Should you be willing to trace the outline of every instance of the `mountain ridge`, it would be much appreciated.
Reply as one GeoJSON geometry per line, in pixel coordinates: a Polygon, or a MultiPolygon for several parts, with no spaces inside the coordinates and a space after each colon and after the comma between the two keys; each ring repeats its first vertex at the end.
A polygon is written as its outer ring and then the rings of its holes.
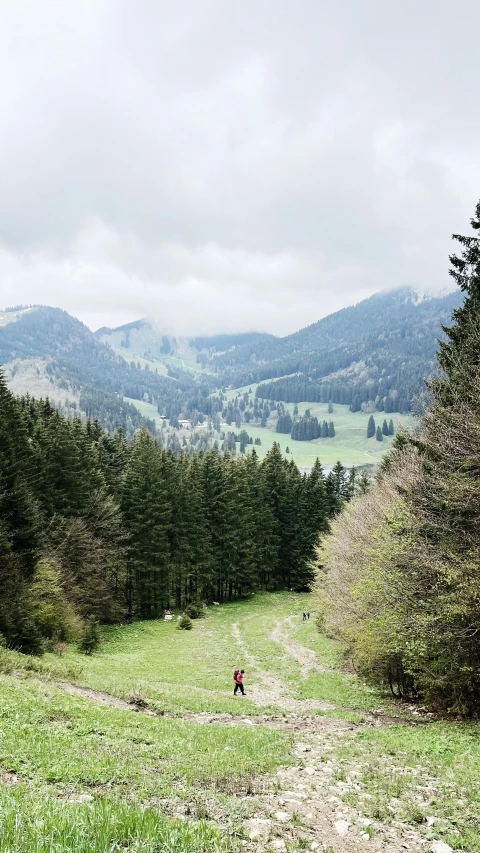
{"type": "MultiPolygon", "coordinates": [[[[106,326],[94,333],[82,322],[61,309],[44,306],[17,306],[0,313],[0,358],[14,387],[32,392],[27,383],[31,382],[44,392],[50,381],[55,392],[55,399],[91,417],[97,416],[109,430],[121,426],[129,433],[146,422],[137,411],[133,413],[129,399],[149,404],[168,418],[188,417],[194,412],[208,418],[222,410],[222,395],[225,389],[256,385],[256,396],[272,402],[338,402],[358,411],[365,404],[380,411],[410,412],[417,397],[423,393],[424,381],[435,369],[435,353],[443,325],[450,320],[452,310],[460,304],[463,295],[455,290],[443,296],[428,295],[413,287],[378,292],[367,299],[333,313],[288,336],[278,337],[260,332],[190,337],[167,337],[146,317],[112,329],[106,326]]],[[[152,420],[146,424],[152,432],[156,431],[152,420]]]]}

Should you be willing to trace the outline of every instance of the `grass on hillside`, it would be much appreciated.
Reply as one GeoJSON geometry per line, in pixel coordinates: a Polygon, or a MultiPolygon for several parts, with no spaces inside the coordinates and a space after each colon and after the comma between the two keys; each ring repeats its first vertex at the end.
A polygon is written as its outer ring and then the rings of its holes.
{"type": "Polygon", "coordinates": [[[228,838],[206,821],[185,822],[168,818],[151,808],[144,808],[102,797],[86,803],[59,799],[44,792],[32,791],[26,786],[11,788],[0,786],[0,849],[5,853],[104,853],[127,850],[131,853],[220,853],[226,853],[235,847],[228,838]]]}
{"type": "MultiPolygon", "coordinates": [[[[302,623],[302,611],[312,606],[308,595],[282,593],[254,595],[249,600],[211,608],[205,620],[195,620],[192,632],[177,631],[172,623],[157,621],[103,629],[107,643],[90,659],[70,649],[62,659],[47,654],[31,668],[22,665],[23,656],[4,650],[0,664],[0,696],[0,849],[6,853],[61,853],[111,853],[125,849],[137,853],[225,851],[235,849],[252,778],[290,760],[291,733],[266,726],[200,724],[181,719],[182,715],[209,709],[246,716],[261,712],[248,698],[264,674],[280,683],[290,696],[314,698],[337,704],[335,711],[310,709],[310,713],[362,723],[364,712],[380,707],[398,713],[398,706],[341,669],[341,648],[316,632],[314,617],[302,623]],[[118,710],[61,691],[51,680],[72,679],[125,698],[138,689],[149,703],[178,716],[149,716],[118,710]],[[232,698],[232,668],[245,663],[247,698],[232,698]],[[303,678],[301,662],[294,658],[304,649],[316,651],[316,664],[331,671],[312,671],[303,678]],[[221,833],[205,819],[213,803],[231,817],[226,831],[221,833]],[[161,813],[166,802],[175,814],[187,804],[195,818],[187,824],[161,813]]],[[[441,838],[456,849],[480,850],[480,749],[479,724],[411,717],[402,709],[406,724],[352,729],[327,745],[335,767],[334,780],[344,783],[338,794],[374,821],[401,821],[420,826],[427,837],[441,838]]]]}
{"type": "MultiPolygon", "coordinates": [[[[290,451],[288,458],[292,458],[300,468],[312,466],[317,458],[327,467],[332,467],[338,459],[346,466],[376,465],[391,446],[392,437],[386,435],[380,443],[375,437],[367,439],[366,434],[369,415],[361,412],[351,413],[347,405],[335,405],[333,413],[329,415],[327,404],[319,404],[299,403],[298,407],[300,416],[309,408],[312,415],[321,420],[333,420],[336,433],[335,438],[319,439],[307,442],[292,440],[290,435],[276,433],[273,428],[247,425],[243,426],[253,439],[260,438],[262,445],[254,447],[260,458],[264,457],[276,440],[285,454],[287,446],[290,451]]],[[[374,417],[376,424],[381,426],[385,417],[388,421],[392,418],[396,430],[402,425],[408,428],[414,425],[414,418],[410,415],[376,413],[374,417]]],[[[286,405],[293,417],[293,404],[286,405]]]]}
{"type": "MultiPolygon", "coordinates": [[[[253,440],[260,438],[261,446],[254,446],[259,459],[263,459],[274,443],[278,443],[285,454],[288,446],[290,452],[286,458],[292,458],[300,468],[310,468],[318,457],[325,467],[330,468],[339,460],[346,466],[376,465],[391,446],[392,437],[384,436],[383,441],[378,442],[375,437],[367,439],[366,434],[369,415],[361,412],[351,413],[347,405],[335,405],[333,413],[329,415],[327,404],[319,404],[299,403],[298,407],[300,416],[310,407],[311,414],[321,420],[334,420],[336,434],[334,438],[302,442],[292,440],[290,435],[277,433],[269,426],[264,427],[243,423],[241,428],[246,430],[253,440]]],[[[402,425],[409,429],[416,423],[412,415],[376,413],[374,417],[376,424],[381,426],[385,417],[388,421],[392,419],[396,430],[402,425]]],[[[162,426],[156,407],[144,402],[124,397],[125,401],[135,405],[142,415],[155,421],[158,429],[162,426]]],[[[226,432],[239,432],[234,425],[221,428],[226,432]]],[[[293,404],[286,405],[293,417],[293,404]]],[[[234,393],[230,390],[226,395],[234,393]]]]}
{"type": "Polygon", "coordinates": [[[123,399],[126,403],[129,403],[135,406],[142,416],[155,422],[157,429],[161,429],[163,421],[159,416],[159,413],[157,407],[149,403],[124,396],[123,399]]]}
{"type": "Polygon", "coordinates": [[[168,375],[168,370],[165,364],[157,358],[151,359],[147,359],[142,356],[122,347],[116,347],[109,344],[114,351],[114,352],[129,364],[133,361],[137,365],[139,362],[141,369],[146,369],[148,364],[148,370],[155,372],[156,370],[159,375],[166,376],[168,375]]]}
{"type": "Polygon", "coordinates": [[[189,789],[198,784],[228,791],[241,784],[247,770],[252,774],[263,772],[278,764],[278,757],[287,751],[289,738],[284,732],[261,727],[249,728],[196,724],[177,719],[144,716],[108,707],[70,695],[49,684],[32,681],[19,681],[0,675],[1,694],[0,707],[2,726],[0,762],[5,771],[15,774],[24,780],[65,785],[72,788],[103,790],[105,786],[119,794],[128,791],[128,797],[139,802],[189,789]]]}
{"type": "MultiPolygon", "coordinates": [[[[209,608],[206,620],[194,620],[194,628],[190,633],[176,630],[175,622],[153,621],[103,628],[104,643],[100,652],[88,658],[71,649],[61,660],[65,665],[81,671],[77,680],[83,685],[108,692],[127,700],[134,694],[143,698],[152,708],[174,714],[189,712],[210,712],[257,715],[267,710],[248,701],[251,694],[249,683],[261,683],[261,671],[272,672],[294,697],[330,702],[349,709],[372,710],[379,706],[379,696],[353,676],[340,670],[341,656],[335,644],[318,634],[313,616],[308,623],[302,623],[302,610],[308,606],[308,597],[289,593],[266,593],[253,595],[248,602],[233,602],[209,608]],[[320,664],[333,672],[314,672],[306,679],[302,677],[301,665],[286,654],[271,635],[275,627],[294,614],[292,638],[315,651],[320,664]],[[244,665],[246,670],[247,700],[240,700],[232,696],[232,673],[235,665],[244,665]],[[232,631],[232,625],[237,625],[249,658],[247,664],[232,631]]],[[[55,664],[55,656],[47,655],[45,660],[55,664]]],[[[386,696],[382,703],[390,704],[386,696]]]]}

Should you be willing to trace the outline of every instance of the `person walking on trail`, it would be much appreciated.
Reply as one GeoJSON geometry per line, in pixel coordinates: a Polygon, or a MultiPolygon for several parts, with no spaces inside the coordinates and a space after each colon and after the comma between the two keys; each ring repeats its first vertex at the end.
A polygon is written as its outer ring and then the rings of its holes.
{"type": "Polygon", "coordinates": [[[240,670],[236,669],[234,673],[235,686],[234,691],[234,695],[236,695],[238,689],[242,693],[240,694],[245,695],[244,687],[243,685],[243,681],[244,669],[240,670]]]}
{"type": "Polygon", "coordinates": [[[302,621],[306,621],[307,617],[307,615],[305,611],[303,613],[303,617],[302,621]]]}
{"type": "Polygon", "coordinates": [[[310,613],[311,612],[307,611],[307,617],[308,621],[310,617],[310,613]]]}

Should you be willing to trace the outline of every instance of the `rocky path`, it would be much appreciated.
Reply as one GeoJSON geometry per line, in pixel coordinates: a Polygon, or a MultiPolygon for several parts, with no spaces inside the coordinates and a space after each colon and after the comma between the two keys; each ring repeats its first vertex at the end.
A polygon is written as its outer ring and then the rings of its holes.
{"type": "MultiPolygon", "coordinates": [[[[261,669],[245,643],[238,625],[233,625],[233,633],[246,662],[255,668],[260,685],[252,685],[252,700],[275,705],[288,713],[281,717],[265,715],[254,721],[240,718],[225,720],[226,724],[273,725],[288,729],[295,735],[294,764],[280,768],[270,782],[267,792],[260,794],[246,823],[249,839],[242,842],[246,851],[289,851],[306,849],[320,853],[352,853],[362,848],[373,853],[402,853],[406,850],[412,853],[451,853],[449,846],[440,841],[428,841],[412,826],[393,821],[389,824],[365,818],[343,799],[349,791],[361,790],[357,778],[361,775],[359,767],[342,765],[335,757],[336,747],[354,734],[359,725],[328,717],[316,716],[310,712],[318,708],[332,708],[327,703],[299,700],[287,695],[283,686],[270,674],[261,669]]],[[[306,677],[311,671],[324,672],[329,670],[319,664],[313,651],[302,646],[290,636],[295,616],[278,621],[270,636],[282,648],[282,653],[294,659],[301,667],[302,676],[306,677]]],[[[402,722],[373,714],[364,714],[364,721],[360,726],[376,726],[402,722]]]]}
{"type": "MultiPolygon", "coordinates": [[[[241,843],[245,851],[256,853],[279,851],[294,853],[305,849],[322,853],[350,853],[364,849],[373,853],[451,853],[451,848],[443,842],[428,840],[414,827],[395,820],[387,824],[379,820],[367,819],[345,801],[349,793],[360,792],[365,799],[369,793],[360,787],[361,766],[338,761],[336,754],[338,746],[354,736],[359,727],[380,726],[406,721],[388,719],[377,714],[365,713],[363,722],[358,724],[316,714],[316,710],[335,710],[329,703],[312,700],[299,700],[288,693],[279,679],[261,667],[245,641],[238,623],[232,625],[232,633],[245,662],[255,673],[256,681],[248,682],[248,699],[260,706],[272,708],[272,712],[258,715],[215,713],[193,713],[184,716],[186,720],[193,723],[233,726],[268,726],[288,730],[294,738],[294,763],[281,767],[271,778],[262,778],[254,788],[257,793],[235,793],[244,816],[243,824],[246,836],[241,843]]],[[[295,660],[300,665],[303,678],[313,671],[329,671],[316,661],[315,653],[302,646],[291,637],[294,616],[278,621],[270,636],[281,648],[283,654],[295,660]]],[[[134,711],[153,715],[157,713],[133,701],[129,702],[99,691],[69,683],[58,683],[59,687],[74,695],[122,710],[134,711]]],[[[232,825],[230,816],[217,806],[213,817],[220,826],[232,825]]],[[[178,817],[185,808],[185,816],[190,815],[189,804],[169,804],[178,817]]],[[[161,804],[168,812],[169,802],[161,804]]]]}
{"type": "Polygon", "coordinates": [[[355,787],[357,771],[353,767],[338,773],[340,767],[334,755],[335,745],[340,737],[348,736],[348,727],[337,722],[337,726],[328,725],[305,736],[295,745],[295,765],[279,769],[273,781],[272,790],[258,798],[256,811],[246,822],[250,839],[243,844],[245,849],[257,852],[264,849],[278,850],[307,849],[321,853],[352,853],[362,848],[373,853],[403,853],[406,849],[412,853],[435,850],[415,829],[407,825],[386,825],[381,822],[364,818],[341,798],[344,794],[355,787]]]}

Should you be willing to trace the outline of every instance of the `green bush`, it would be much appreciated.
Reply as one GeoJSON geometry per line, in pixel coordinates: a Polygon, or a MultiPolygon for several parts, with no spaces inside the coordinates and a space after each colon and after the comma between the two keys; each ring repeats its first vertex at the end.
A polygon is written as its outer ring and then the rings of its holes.
{"type": "Polygon", "coordinates": [[[80,651],[87,655],[91,655],[99,647],[101,640],[100,630],[98,621],[96,620],[94,616],[89,616],[85,621],[84,632],[79,644],[80,651]]]}
{"type": "Polygon", "coordinates": [[[202,602],[190,602],[185,609],[184,613],[191,619],[205,618],[205,611],[202,602]]]}
{"type": "Polygon", "coordinates": [[[181,630],[191,630],[193,626],[192,627],[192,622],[190,617],[188,615],[184,614],[178,623],[177,628],[181,630]]]}

